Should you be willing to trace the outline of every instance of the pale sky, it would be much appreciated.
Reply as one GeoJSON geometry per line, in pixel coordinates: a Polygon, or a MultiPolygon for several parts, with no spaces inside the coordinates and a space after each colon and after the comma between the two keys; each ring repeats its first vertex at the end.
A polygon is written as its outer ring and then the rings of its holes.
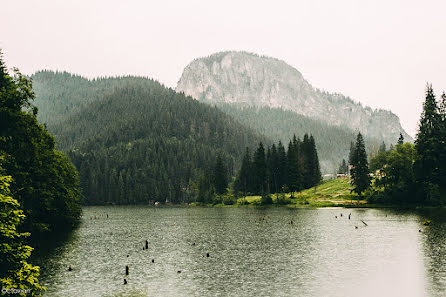
{"type": "Polygon", "coordinates": [[[374,108],[390,109],[399,116],[406,131],[414,137],[421,111],[426,83],[431,82],[438,97],[446,88],[446,0],[434,0],[335,0],[253,1],[231,0],[220,1],[204,0],[163,1],[109,0],[1,0],[0,11],[2,18],[0,29],[0,46],[8,67],[17,67],[24,73],[29,74],[42,69],[66,71],[92,78],[97,76],[138,75],[151,77],[171,87],[175,87],[184,67],[195,58],[226,50],[243,50],[282,59],[299,70],[314,87],[343,94],[374,108]]]}

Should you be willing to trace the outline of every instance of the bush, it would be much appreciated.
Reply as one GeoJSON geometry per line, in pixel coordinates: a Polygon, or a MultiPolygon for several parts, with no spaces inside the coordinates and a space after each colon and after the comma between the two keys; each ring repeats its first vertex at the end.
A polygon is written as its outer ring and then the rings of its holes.
{"type": "Polygon", "coordinates": [[[236,203],[236,199],[231,195],[227,194],[222,196],[222,203],[225,205],[234,205],[236,203]]]}
{"type": "Polygon", "coordinates": [[[238,204],[243,205],[248,205],[250,204],[248,200],[245,198],[241,198],[238,200],[238,204]]]}
{"type": "Polygon", "coordinates": [[[273,203],[273,201],[270,194],[264,194],[263,196],[262,194],[261,201],[261,205],[269,205],[273,203]]]}
{"type": "Polygon", "coordinates": [[[284,193],[280,193],[282,194],[279,194],[279,196],[276,200],[276,202],[278,205],[282,205],[289,204],[291,203],[290,199],[288,199],[286,198],[284,193]]]}

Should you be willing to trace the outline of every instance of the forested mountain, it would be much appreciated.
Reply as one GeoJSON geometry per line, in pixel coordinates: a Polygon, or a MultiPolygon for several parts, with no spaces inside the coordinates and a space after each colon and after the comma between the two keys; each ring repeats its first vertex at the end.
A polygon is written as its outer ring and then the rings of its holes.
{"type": "Polygon", "coordinates": [[[402,129],[398,117],[390,111],[380,110],[373,110],[369,107],[365,107],[340,94],[331,94],[315,88],[307,82],[299,71],[282,61],[276,59],[243,52],[220,52],[207,57],[196,59],[185,68],[177,86],[176,90],[204,102],[214,104],[226,103],[235,105],[239,107],[249,106],[279,108],[292,111],[329,125],[361,132],[367,137],[385,141],[387,143],[396,143],[401,132],[407,141],[413,141],[411,137],[402,129]]]}
{"type": "MultiPolygon", "coordinates": [[[[287,143],[291,134],[302,135],[306,133],[312,134],[315,138],[317,148],[322,172],[327,173],[335,173],[342,159],[347,159],[351,141],[355,140],[357,132],[345,127],[332,126],[320,121],[289,111],[277,108],[261,107],[239,107],[228,104],[218,104],[219,109],[220,109],[240,122],[266,136],[275,142],[280,141],[285,144],[287,143]]],[[[377,148],[382,142],[382,140],[367,138],[368,151],[373,151],[372,147],[377,148]]]]}
{"type": "Polygon", "coordinates": [[[212,166],[219,154],[224,160],[231,172],[240,162],[246,147],[254,147],[260,140],[269,143],[267,139],[253,132],[216,108],[203,104],[163,86],[157,82],[146,78],[130,77],[89,80],[66,73],[55,73],[46,71],[37,73],[32,77],[37,99],[35,104],[39,107],[42,121],[47,123],[48,129],[55,135],[59,148],[69,154],[80,173],[81,185],[88,204],[112,204],[145,203],[156,200],[161,201],[181,202],[189,200],[197,177],[212,166]]]}

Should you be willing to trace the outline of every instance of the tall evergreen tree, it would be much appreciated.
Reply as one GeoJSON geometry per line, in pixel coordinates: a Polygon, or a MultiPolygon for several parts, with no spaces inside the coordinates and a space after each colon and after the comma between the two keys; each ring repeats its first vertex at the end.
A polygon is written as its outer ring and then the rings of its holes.
{"type": "Polygon", "coordinates": [[[242,192],[244,196],[246,196],[248,191],[252,188],[251,183],[252,185],[252,174],[251,176],[252,168],[251,170],[252,166],[251,158],[249,150],[249,148],[246,148],[246,151],[242,161],[242,164],[237,176],[235,183],[235,186],[236,192],[242,192]]]}
{"type": "Polygon", "coordinates": [[[404,142],[404,138],[402,134],[400,132],[400,134],[397,144],[403,144],[404,142]]]}
{"type": "Polygon", "coordinates": [[[355,145],[353,141],[351,141],[350,146],[349,155],[348,164],[351,165],[353,164],[353,157],[355,149],[355,145]]]}
{"type": "Polygon", "coordinates": [[[338,172],[340,174],[347,174],[348,170],[348,167],[346,162],[345,159],[343,159],[339,167],[338,172]]]}
{"type": "Polygon", "coordinates": [[[301,147],[301,154],[303,157],[303,165],[302,169],[303,183],[303,188],[310,188],[312,185],[312,170],[313,155],[312,146],[310,142],[310,138],[307,133],[304,136],[301,147]]]}
{"type": "Polygon", "coordinates": [[[319,160],[315,143],[314,137],[310,134],[309,143],[309,154],[308,158],[309,168],[310,168],[308,174],[310,174],[310,187],[312,187],[318,185],[322,178],[320,170],[319,160]]]}
{"type": "Polygon", "coordinates": [[[261,141],[255,153],[253,159],[253,169],[252,173],[253,177],[253,186],[255,194],[264,194],[267,190],[267,169],[265,153],[264,147],[261,141]]]}
{"type": "Polygon", "coordinates": [[[208,174],[203,173],[202,175],[201,173],[198,183],[198,189],[197,202],[203,203],[207,203],[211,202],[211,200],[214,194],[215,190],[210,175],[208,174]]]}
{"type": "Polygon", "coordinates": [[[419,127],[415,142],[415,148],[417,152],[417,155],[414,167],[416,179],[419,185],[420,193],[419,193],[427,203],[434,204],[440,203],[440,166],[441,144],[440,140],[441,136],[441,119],[433,90],[431,85],[427,85],[426,96],[423,106],[423,110],[419,125],[419,127]]]}
{"type": "Polygon", "coordinates": [[[353,190],[351,190],[355,192],[360,196],[370,185],[371,180],[369,174],[369,169],[368,165],[367,156],[365,149],[364,141],[361,133],[358,133],[357,139],[352,158],[352,166],[353,166],[351,170],[353,190]]]}
{"type": "Polygon", "coordinates": [[[287,158],[286,154],[285,149],[281,141],[279,141],[278,146],[278,174],[277,181],[280,193],[281,191],[282,193],[283,187],[286,183],[287,162],[287,158]]]}
{"type": "Polygon", "coordinates": [[[301,185],[300,183],[300,179],[299,164],[298,160],[299,156],[299,146],[296,141],[290,141],[288,145],[287,156],[287,186],[293,197],[293,192],[300,190],[301,185]]]}
{"type": "Polygon", "coordinates": [[[443,92],[441,100],[439,106],[440,121],[440,125],[439,150],[439,162],[440,166],[439,170],[440,180],[440,189],[442,197],[446,197],[446,94],[443,92]]]}
{"type": "Polygon", "coordinates": [[[386,150],[386,145],[384,141],[383,141],[379,148],[379,153],[385,152],[386,150]]]}
{"type": "Polygon", "coordinates": [[[280,168],[279,161],[279,155],[275,144],[273,144],[271,148],[271,155],[269,164],[270,180],[270,189],[274,189],[272,190],[276,193],[280,192],[279,191],[279,183],[278,179],[279,175],[279,166],[280,168]]]}
{"type": "Polygon", "coordinates": [[[214,170],[214,183],[215,189],[217,194],[221,194],[220,195],[225,193],[228,185],[227,170],[227,169],[221,156],[219,155],[218,154],[214,170]]]}

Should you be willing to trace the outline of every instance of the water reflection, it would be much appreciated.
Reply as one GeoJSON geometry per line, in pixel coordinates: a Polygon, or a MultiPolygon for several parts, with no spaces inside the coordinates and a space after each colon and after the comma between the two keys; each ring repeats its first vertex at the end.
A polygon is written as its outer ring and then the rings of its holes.
{"type": "Polygon", "coordinates": [[[444,257],[446,244],[445,239],[446,217],[444,211],[426,210],[418,211],[363,209],[249,209],[221,209],[181,208],[161,209],[134,207],[89,207],[84,209],[84,218],[82,224],[63,245],[59,246],[50,254],[40,257],[43,283],[48,287],[48,296],[248,296],[444,296],[446,274],[444,257]],[[123,285],[126,264],[130,266],[129,285],[123,285]],[[435,222],[427,228],[421,225],[427,217],[435,222]],[[149,250],[143,250],[145,239],[149,239],[149,250]],[[65,268],[72,264],[74,269],[71,273],[65,268]]]}

